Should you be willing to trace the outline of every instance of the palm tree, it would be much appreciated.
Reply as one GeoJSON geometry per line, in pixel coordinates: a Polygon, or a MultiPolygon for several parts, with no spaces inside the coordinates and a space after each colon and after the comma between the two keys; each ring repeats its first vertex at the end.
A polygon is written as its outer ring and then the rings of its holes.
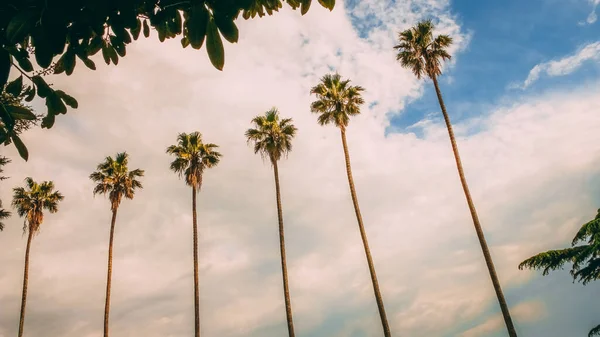
{"type": "Polygon", "coordinates": [[[210,143],[202,143],[202,135],[198,132],[194,132],[189,134],[184,133],[178,134],[178,141],[177,145],[172,145],[167,148],[166,152],[175,156],[175,160],[171,163],[170,168],[181,177],[183,176],[187,185],[192,187],[193,250],[194,272],[194,292],[195,322],[195,337],[200,337],[199,302],[198,263],[198,233],[197,226],[196,197],[201,188],[203,175],[205,169],[210,168],[218,164],[222,155],[216,151],[217,145],[210,143]]]}
{"type": "MultiPolygon", "coordinates": [[[[571,247],[562,249],[546,251],[529,258],[519,264],[518,268],[521,270],[525,268],[532,269],[543,270],[542,275],[548,275],[550,271],[555,270],[562,269],[565,263],[572,263],[570,273],[573,278],[573,282],[577,281],[581,282],[585,285],[592,281],[600,280],[600,240],[600,209],[598,209],[595,218],[589,221],[582,226],[573,239],[571,243],[571,247]]],[[[588,337],[600,336],[600,325],[598,325],[589,332],[588,337]]]]}
{"type": "Polygon", "coordinates": [[[114,159],[110,156],[106,157],[104,161],[97,166],[97,170],[90,175],[90,179],[96,184],[93,191],[94,196],[98,194],[108,195],[110,203],[112,214],[109,243],[107,276],[104,321],[104,337],[108,337],[109,333],[109,322],[110,300],[113,248],[114,232],[117,214],[118,209],[123,197],[129,199],[133,199],[136,189],[141,189],[142,185],[138,178],[143,177],[144,171],[140,169],[128,171],[128,161],[129,155],[125,152],[117,154],[114,159]]]}
{"type": "Polygon", "coordinates": [[[18,336],[21,337],[23,333],[28,282],[29,259],[31,244],[34,234],[39,233],[44,217],[43,211],[45,210],[55,214],[58,210],[58,203],[65,198],[59,191],[54,190],[55,187],[53,181],[45,181],[39,184],[29,177],[25,179],[26,184],[26,188],[20,187],[13,189],[13,197],[12,206],[16,209],[19,216],[25,218],[23,232],[28,232],[28,237],[25,256],[25,261],[20,316],[18,336]]]}
{"type": "Polygon", "coordinates": [[[274,107],[262,116],[257,116],[251,120],[254,127],[247,130],[245,133],[248,143],[254,143],[254,152],[260,154],[263,159],[268,158],[273,167],[276,191],[276,198],[278,218],[280,245],[281,262],[287,323],[289,337],[295,337],[293,323],[291,303],[289,289],[286,258],[283,219],[279,177],[278,162],[282,157],[287,155],[292,149],[292,138],[296,135],[297,129],[292,123],[292,118],[280,119],[278,109],[274,107]]]}
{"type": "Polygon", "coordinates": [[[486,240],[478,218],[476,210],[468,188],[453,130],[441,93],[437,77],[442,74],[441,67],[442,61],[449,60],[451,56],[446,49],[452,44],[452,38],[446,35],[433,36],[434,24],[429,20],[420,22],[414,27],[399,33],[399,44],[394,47],[397,51],[397,58],[402,67],[410,69],[419,80],[426,75],[432,80],[448,131],[460,179],[479,241],[504,319],[510,337],[517,336],[506,301],[504,297],[486,240]]]}
{"type": "MultiPolygon", "coordinates": [[[[10,212],[2,208],[2,202],[0,199],[0,231],[2,231],[3,230],[5,225],[4,224],[1,220],[7,219],[11,214],[10,212]]],[[[10,161],[11,160],[6,157],[2,156],[0,156],[0,174],[4,173],[3,172],[3,166],[9,163],[10,161]]],[[[8,178],[0,175],[0,181],[4,180],[8,178]]]]}
{"type": "Polygon", "coordinates": [[[345,158],[348,181],[355,212],[364,247],[379,313],[385,337],[391,336],[390,330],[386,315],[382,297],[380,291],[375,269],[362,219],[352,175],[349,152],[346,137],[346,131],[351,116],[355,116],[360,114],[360,105],[365,102],[361,95],[364,90],[361,86],[349,86],[350,80],[342,80],[340,75],[336,73],[323,76],[320,83],[311,89],[310,93],[316,95],[317,100],[311,103],[311,112],[319,114],[317,121],[321,125],[333,124],[340,129],[345,158]]]}

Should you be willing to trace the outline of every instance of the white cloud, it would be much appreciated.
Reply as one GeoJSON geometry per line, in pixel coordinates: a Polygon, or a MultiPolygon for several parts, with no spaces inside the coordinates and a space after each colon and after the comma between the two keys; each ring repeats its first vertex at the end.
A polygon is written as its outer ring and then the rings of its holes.
{"type": "Polygon", "coordinates": [[[579,25],[589,25],[593,24],[597,21],[597,17],[596,10],[598,6],[599,4],[600,6],[600,0],[587,0],[592,4],[592,8],[588,16],[585,21],[581,22],[579,22],[579,25]]]}
{"type": "MultiPolygon", "coordinates": [[[[116,232],[111,330],[121,336],[187,336],[193,331],[190,190],[168,170],[169,157],[163,153],[179,132],[201,130],[206,140],[221,145],[223,163],[206,173],[198,204],[201,237],[200,248],[201,320],[203,334],[219,336],[281,336],[285,331],[272,170],[246,144],[243,135],[252,117],[276,105],[283,115],[292,117],[299,131],[292,153],[280,168],[292,302],[298,336],[372,336],[381,333],[363,251],[348,192],[339,133],[334,127],[319,127],[309,111],[309,89],[331,65],[355,83],[367,87],[366,100],[380,103],[352,121],[348,133],[355,182],[388,314],[395,335],[438,336],[462,324],[489,318],[483,313],[495,300],[457,177],[445,129],[437,123],[424,124],[424,139],[411,133],[384,135],[389,110],[400,111],[407,99],[416,99],[423,89],[410,73],[397,65],[392,48],[395,28],[372,33],[367,41],[358,38],[339,4],[332,14],[315,6],[305,18],[285,9],[274,17],[240,22],[240,44],[226,46],[225,72],[214,71],[203,51],[181,50],[178,41],[136,43],[117,67],[102,67],[95,73],[79,67],[73,76],[53,79],[56,85],[80,99],[80,109],[60,117],[52,130],[36,130],[23,135],[30,148],[31,162],[16,160],[6,168],[11,179],[2,183],[1,198],[10,200],[9,186],[18,185],[25,176],[53,180],[66,197],[58,215],[47,215],[42,232],[33,242],[26,332],[31,335],[92,337],[101,336],[109,213],[107,200],[92,197],[88,175],[103,157],[126,149],[131,155],[131,166],[146,169],[145,188],[120,208],[116,232]],[[310,41],[302,47],[302,36],[310,41]]],[[[584,90],[533,97],[496,110],[479,121],[483,132],[465,137],[461,123],[456,128],[465,168],[505,292],[526,282],[531,273],[515,271],[517,263],[530,254],[568,240],[573,230],[597,208],[583,191],[588,176],[598,172],[598,82],[584,90]]],[[[0,276],[0,335],[14,335],[17,326],[24,248],[20,219],[12,218],[0,238],[2,272],[0,276]]],[[[397,3],[397,7],[376,7],[378,2],[362,2],[358,13],[372,11],[387,20],[405,20],[399,30],[430,14],[439,18],[458,41],[467,39],[448,12],[447,3],[428,0],[397,3]]],[[[13,148],[4,148],[10,157],[18,158],[13,148]]]]}
{"type": "Polygon", "coordinates": [[[564,76],[572,73],[580,68],[586,61],[596,61],[600,60],[600,41],[596,42],[590,43],[580,48],[574,53],[557,60],[554,60],[538,64],[532,68],[523,84],[514,84],[510,86],[513,88],[519,88],[524,89],[528,87],[538,80],[543,75],[551,77],[564,76]]]}

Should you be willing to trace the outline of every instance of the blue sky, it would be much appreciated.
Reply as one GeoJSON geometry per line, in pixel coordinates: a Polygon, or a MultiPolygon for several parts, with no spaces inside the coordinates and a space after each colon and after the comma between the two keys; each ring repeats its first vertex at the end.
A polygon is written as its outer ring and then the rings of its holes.
{"type": "MultiPolygon", "coordinates": [[[[571,53],[586,44],[597,41],[600,31],[598,23],[582,25],[577,23],[585,20],[591,9],[591,4],[587,0],[573,1],[536,0],[528,1],[511,0],[505,1],[480,1],[459,0],[450,2],[450,10],[464,29],[473,34],[466,51],[459,53],[457,64],[445,75],[452,78],[452,84],[442,82],[442,89],[446,103],[453,115],[453,121],[459,122],[467,118],[484,114],[491,105],[504,101],[511,101],[525,93],[518,90],[507,89],[511,83],[522,82],[529,72],[536,64],[552,60],[571,53]]],[[[427,90],[422,98],[410,104],[404,113],[392,118],[392,128],[404,128],[413,124],[424,118],[429,113],[438,111],[437,99],[433,90],[427,90]]],[[[570,75],[542,81],[527,89],[527,94],[598,78],[600,70],[597,62],[589,62],[570,75]]]]}
{"type": "MultiPolygon", "coordinates": [[[[347,133],[355,184],[393,335],[416,337],[505,337],[500,314],[459,183],[446,132],[432,86],[398,65],[392,48],[397,31],[432,17],[440,31],[453,36],[455,62],[449,66],[440,84],[453,121],[466,175],[520,337],[584,337],[600,320],[600,284],[573,284],[566,270],[543,277],[537,272],[517,270],[520,261],[540,251],[567,246],[579,226],[593,217],[600,206],[600,65],[600,23],[592,20],[593,3],[587,0],[476,1],[418,0],[341,0],[331,13],[315,4],[305,17],[286,8],[272,17],[239,22],[240,42],[225,45],[226,60],[223,72],[213,69],[204,50],[182,49],[178,40],[160,44],[154,34],[133,44],[118,66],[105,66],[98,55],[96,72],[78,68],[72,76],[50,76],[49,81],[78,99],[80,108],[60,117],[52,130],[33,130],[22,135],[31,153],[27,163],[15,159],[7,168],[0,195],[3,201],[10,200],[10,189],[29,175],[39,180],[53,180],[66,197],[57,214],[46,215],[42,232],[34,241],[25,333],[32,336],[101,337],[110,211],[106,199],[93,196],[89,174],[104,157],[125,150],[131,155],[131,166],[145,169],[144,189],[119,209],[113,275],[111,330],[115,336],[190,337],[193,323],[190,190],[167,169],[170,159],[164,152],[180,132],[201,131],[205,140],[220,145],[222,163],[206,172],[198,202],[200,241],[201,323],[203,336],[236,337],[280,337],[286,334],[272,168],[253,153],[243,136],[253,117],[275,106],[299,128],[292,152],[280,165],[287,254],[294,319],[297,337],[381,337],[381,328],[349,193],[339,131],[332,126],[319,126],[309,107],[314,98],[308,93],[322,75],[334,70],[366,89],[362,113],[351,120],[347,133]]],[[[12,216],[0,236],[0,266],[0,337],[16,335],[24,250],[21,219],[12,216]]],[[[8,157],[19,158],[13,148],[6,148],[8,157]]],[[[44,109],[44,102],[33,101],[35,108],[44,109]]]]}

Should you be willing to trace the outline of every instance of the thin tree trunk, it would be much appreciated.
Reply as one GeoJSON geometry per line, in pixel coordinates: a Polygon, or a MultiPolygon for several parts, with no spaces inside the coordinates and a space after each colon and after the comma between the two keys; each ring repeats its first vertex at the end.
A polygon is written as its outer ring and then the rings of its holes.
{"type": "Polygon", "coordinates": [[[487,245],[481,225],[472,199],[469,191],[457,146],[451,123],[442,97],[437,79],[434,75],[432,79],[434,83],[435,89],[448,131],[455,159],[461,183],[468,205],[476,232],[493,285],[504,319],[508,331],[509,337],[518,337],[511,318],[508,306],[503,294],[502,290],[493,262],[489,249],[487,245]]]}
{"type": "Polygon", "coordinates": [[[341,134],[345,158],[348,180],[352,199],[364,247],[374,291],[375,296],[385,337],[390,337],[391,334],[385,311],[382,297],[380,291],[375,269],[370,250],[360,211],[352,175],[349,153],[346,138],[345,130],[341,128],[341,134]]]}
{"type": "Polygon", "coordinates": [[[112,269],[113,246],[114,238],[114,232],[116,220],[117,213],[117,209],[116,207],[113,211],[111,222],[110,236],[109,240],[108,263],[107,272],[106,295],[105,301],[104,324],[104,337],[109,337],[109,324],[110,302],[111,289],[112,269]]]}
{"type": "Polygon", "coordinates": [[[282,272],[286,312],[288,331],[289,337],[295,337],[295,334],[293,325],[292,310],[289,290],[287,269],[284,234],[284,230],[281,200],[279,178],[277,161],[272,160],[274,171],[274,176],[276,188],[276,194],[278,218],[280,243],[281,263],[282,272]]]}
{"type": "Polygon", "coordinates": [[[24,271],[21,307],[20,312],[20,316],[18,336],[22,337],[23,333],[25,316],[26,302],[28,284],[28,280],[29,258],[30,250],[33,234],[33,230],[32,232],[30,227],[28,237],[26,249],[24,271]]]}
{"type": "Polygon", "coordinates": [[[193,229],[193,250],[194,272],[194,298],[195,320],[195,337],[200,337],[200,329],[199,306],[199,292],[198,269],[198,235],[197,222],[196,199],[197,195],[196,190],[196,186],[192,186],[192,201],[193,229]]]}

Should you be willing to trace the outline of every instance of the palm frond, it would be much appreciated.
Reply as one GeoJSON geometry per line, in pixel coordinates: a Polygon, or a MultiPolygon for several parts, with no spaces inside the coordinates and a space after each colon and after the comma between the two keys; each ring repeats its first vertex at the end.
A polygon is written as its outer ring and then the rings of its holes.
{"type": "Polygon", "coordinates": [[[293,124],[293,120],[290,118],[280,119],[278,109],[274,107],[262,115],[254,117],[251,121],[254,127],[247,130],[245,134],[248,144],[253,143],[253,148],[255,153],[260,154],[262,158],[269,158],[272,162],[277,161],[288,154],[292,148],[292,138],[296,135],[297,129],[293,124]]]}
{"type": "Polygon", "coordinates": [[[432,78],[441,74],[442,61],[452,59],[447,50],[451,45],[454,39],[447,35],[440,35],[434,38],[433,31],[435,27],[431,20],[426,20],[420,22],[415,26],[404,31],[398,34],[398,44],[393,48],[397,50],[397,59],[403,67],[411,70],[415,76],[419,79],[426,75],[432,78]]]}
{"type": "Polygon", "coordinates": [[[332,123],[344,130],[349,124],[350,116],[357,115],[360,113],[360,105],[365,104],[361,94],[364,90],[363,87],[350,85],[350,80],[342,80],[341,75],[337,73],[333,74],[327,74],[322,77],[320,83],[312,88],[310,93],[316,95],[317,100],[311,103],[311,112],[319,115],[317,120],[320,125],[326,125],[332,123]]]}
{"type": "Polygon", "coordinates": [[[560,250],[552,250],[538,254],[527,259],[519,264],[518,268],[522,270],[523,268],[534,269],[543,269],[543,275],[547,275],[552,270],[561,269],[565,263],[569,262],[579,254],[585,250],[587,246],[579,246],[577,247],[568,248],[560,250]]]}
{"type": "Polygon", "coordinates": [[[589,331],[588,336],[589,337],[600,336],[600,325],[597,326],[593,328],[593,329],[589,331]]]}
{"type": "Polygon", "coordinates": [[[111,204],[111,210],[115,210],[119,205],[123,196],[129,199],[133,199],[136,189],[142,189],[142,184],[136,179],[144,176],[144,171],[140,169],[128,170],[129,157],[126,152],[121,152],[116,155],[114,159],[110,156],[106,157],[105,160],[97,165],[97,171],[93,172],[89,177],[96,184],[93,190],[93,195],[101,194],[106,195],[107,193],[111,204]]]}
{"type": "Polygon", "coordinates": [[[216,166],[219,162],[222,154],[217,151],[218,145],[210,143],[203,143],[201,132],[194,132],[190,133],[180,133],[177,138],[177,144],[167,147],[167,154],[175,155],[175,159],[170,163],[170,169],[185,179],[186,184],[195,187],[200,191],[202,183],[202,176],[205,168],[210,168],[216,166]]]}
{"type": "Polygon", "coordinates": [[[18,187],[13,189],[13,195],[12,206],[16,209],[19,216],[25,218],[24,227],[24,231],[28,230],[34,233],[38,232],[43,221],[43,211],[45,210],[55,214],[58,210],[58,205],[60,201],[64,200],[64,196],[59,191],[55,191],[55,187],[53,181],[44,181],[40,183],[35,182],[31,177],[25,179],[26,188],[18,187]]]}

